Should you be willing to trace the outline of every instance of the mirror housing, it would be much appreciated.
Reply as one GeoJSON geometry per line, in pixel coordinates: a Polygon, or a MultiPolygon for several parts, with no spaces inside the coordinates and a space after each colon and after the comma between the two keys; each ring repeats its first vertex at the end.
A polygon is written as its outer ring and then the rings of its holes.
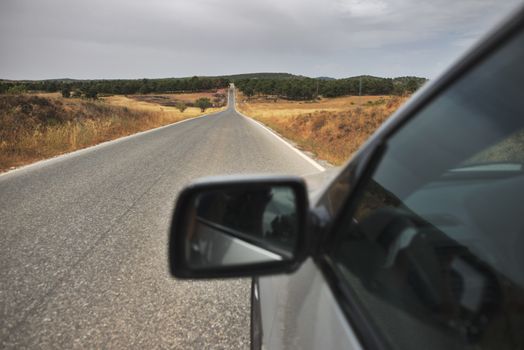
{"type": "Polygon", "coordinates": [[[178,197],[171,225],[168,249],[170,273],[177,278],[201,278],[242,277],[293,272],[307,256],[309,241],[309,207],[306,186],[302,178],[291,176],[228,176],[203,178],[186,187],[178,197]]]}

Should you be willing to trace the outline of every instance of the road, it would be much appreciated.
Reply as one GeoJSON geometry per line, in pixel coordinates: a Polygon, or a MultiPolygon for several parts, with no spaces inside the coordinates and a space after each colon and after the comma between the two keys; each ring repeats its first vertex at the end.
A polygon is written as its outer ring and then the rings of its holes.
{"type": "Polygon", "coordinates": [[[168,275],[166,254],[167,232],[177,193],[194,178],[209,175],[243,173],[280,173],[302,175],[319,171],[266,130],[235,112],[232,95],[227,110],[101,145],[11,172],[0,176],[0,348],[235,348],[244,349],[249,347],[249,280],[205,281],[175,281],[168,275]]]}

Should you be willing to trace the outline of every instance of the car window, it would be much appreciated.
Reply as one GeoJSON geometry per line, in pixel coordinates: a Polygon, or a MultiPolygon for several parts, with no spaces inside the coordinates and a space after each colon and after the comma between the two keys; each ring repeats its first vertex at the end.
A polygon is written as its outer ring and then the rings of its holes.
{"type": "Polygon", "coordinates": [[[348,213],[337,229],[335,242],[329,252],[337,273],[387,344],[397,349],[459,348],[482,349],[515,349],[524,347],[524,168],[524,84],[524,36],[521,32],[474,68],[427,106],[395,133],[387,142],[385,152],[354,211],[348,213]]]}

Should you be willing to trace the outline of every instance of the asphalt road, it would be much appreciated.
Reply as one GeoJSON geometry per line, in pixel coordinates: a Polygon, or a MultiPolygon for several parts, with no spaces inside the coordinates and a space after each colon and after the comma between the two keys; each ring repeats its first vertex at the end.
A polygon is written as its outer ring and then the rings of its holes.
{"type": "Polygon", "coordinates": [[[249,280],[210,281],[202,282],[173,280],[168,275],[166,254],[167,232],[176,196],[183,186],[199,176],[240,173],[281,173],[302,175],[319,171],[263,128],[236,113],[232,103],[224,112],[187,121],[92,148],[11,172],[0,176],[0,348],[249,348],[249,280]]]}

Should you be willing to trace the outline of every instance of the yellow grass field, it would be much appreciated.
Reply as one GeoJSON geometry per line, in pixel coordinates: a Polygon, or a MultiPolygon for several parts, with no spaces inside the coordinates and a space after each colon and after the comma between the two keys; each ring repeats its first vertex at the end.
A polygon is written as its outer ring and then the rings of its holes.
{"type": "Polygon", "coordinates": [[[318,101],[294,101],[282,100],[272,101],[262,97],[248,99],[239,92],[237,98],[237,108],[243,113],[262,122],[280,134],[296,143],[299,148],[311,152],[317,157],[334,165],[340,165],[347,161],[351,156],[365,141],[407,98],[395,96],[356,96],[333,98],[323,98],[318,101]]]}
{"type": "MultiPolygon", "coordinates": [[[[102,97],[95,101],[90,101],[78,98],[62,98],[59,93],[39,93],[37,94],[6,95],[0,96],[0,172],[37,161],[97,144],[103,142],[201,115],[203,114],[199,108],[187,108],[183,113],[173,107],[161,106],[157,104],[139,101],[123,96],[102,97]]],[[[205,113],[213,113],[224,108],[208,108],[205,113]]]]}
{"type": "Polygon", "coordinates": [[[353,110],[359,107],[368,107],[374,105],[383,104],[392,97],[388,96],[355,96],[331,98],[325,98],[315,101],[295,101],[277,99],[276,103],[271,100],[266,100],[264,97],[247,99],[238,91],[237,98],[237,103],[241,110],[246,113],[250,112],[252,117],[281,116],[285,117],[322,111],[329,112],[339,112],[353,110]]]}
{"type": "MultiPolygon", "coordinates": [[[[171,117],[179,117],[186,118],[195,117],[203,114],[199,108],[195,107],[188,107],[182,114],[176,107],[164,106],[159,104],[142,101],[135,99],[135,95],[128,96],[120,95],[112,95],[114,96],[100,97],[99,101],[104,102],[111,106],[124,107],[134,111],[155,112],[169,113],[171,117]]],[[[191,102],[202,97],[213,98],[214,93],[210,92],[201,92],[197,93],[157,94],[158,96],[173,97],[181,101],[191,102]]],[[[57,93],[35,93],[34,95],[45,98],[62,101],[65,105],[74,106],[85,100],[78,98],[63,99],[60,93],[56,92],[57,93]]],[[[221,107],[222,108],[209,108],[204,112],[207,114],[216,112],[225,109],[221,107]]]]}

